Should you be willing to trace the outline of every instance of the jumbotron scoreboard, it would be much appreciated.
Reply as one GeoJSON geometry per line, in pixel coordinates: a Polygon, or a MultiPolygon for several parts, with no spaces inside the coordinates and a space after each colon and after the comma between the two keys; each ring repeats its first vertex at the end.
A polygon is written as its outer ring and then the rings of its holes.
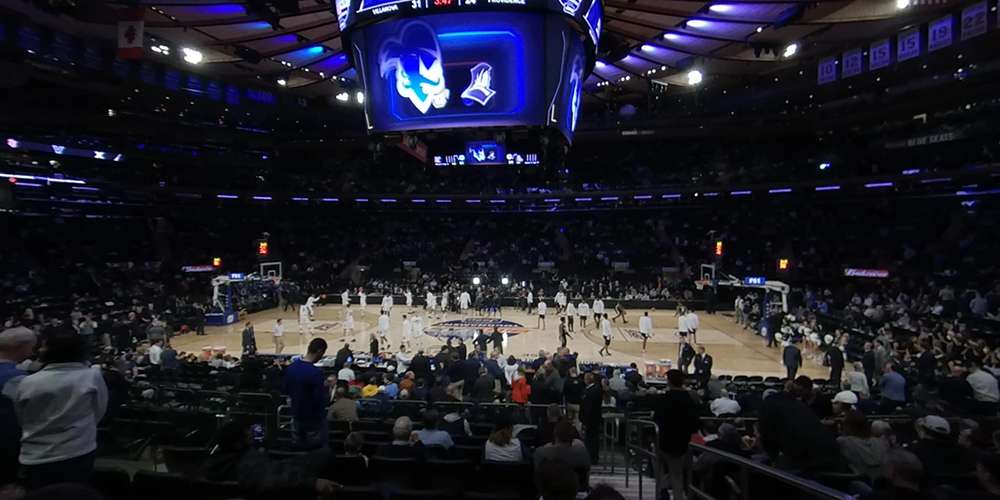
{"type": "Polygon", "coordinates": [[[577,124],[585,79],[592,71],[603,20],[602,0],[336,0],[335,9],[345,42],[365,90],[365,118],[371,133],[404,132],[447,129],[476,129],[522,127],[552,127],[570,141],[577,124]]]}

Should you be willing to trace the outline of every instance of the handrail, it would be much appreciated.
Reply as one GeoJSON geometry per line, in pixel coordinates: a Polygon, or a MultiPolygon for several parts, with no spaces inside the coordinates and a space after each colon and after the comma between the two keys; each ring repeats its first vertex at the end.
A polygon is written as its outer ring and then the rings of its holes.
{"type": "MultiPolygon", "coordinates": [[[[633,426],[638,430],[644,428],[652,428],[654,433],[653,446],[658,446],[659,440],[659,426],[653,420],[639,419],[630,419],[628,413],[626,413],[625,422],[626,433],[625,440],[625,485],[628,489],[631,470],[633,465],[632,454],[633,450],[638,455],[642,455],[652,460],[654,468],[653,472],[655,484],[655,495],[660,491],[661,467],[658,454],[639,444],[631,442],[633,426]]],[[[641,469],[640,469],[638,480],[638,499],[642,500],[643,496],[643,479],[641,469]]]]}
{"type": "MultiPolygon", "coordinates": [[[[692,443],[689,447],[702,453],[708,453],[719,457],[730,463],[740,466],[743,486],[742,498],[746,499],[750,496],[747,490],[748,481],[746,477],[747,473],[751,472],[766,476],[818,497],[831,500],[853,500],[853,496],[848,494],[770,466],[764,465],[734,454],[699,444],[692,443]]],[[[713,499],[710,495],[692,486],[691,490],[704,499],[713,499]]]]}

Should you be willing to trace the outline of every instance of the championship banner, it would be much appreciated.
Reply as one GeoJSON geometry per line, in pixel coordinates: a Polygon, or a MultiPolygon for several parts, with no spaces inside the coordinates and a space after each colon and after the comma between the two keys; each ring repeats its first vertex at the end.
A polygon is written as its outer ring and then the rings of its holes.
{"type": "Polygon", "coordinates": [[[123,10],[120,14],[118,25],[118,46],[117,57],[122,60],[131,59],[139,59],[143,57],[144,35],[144,8],[132,8],[123,10]]]}

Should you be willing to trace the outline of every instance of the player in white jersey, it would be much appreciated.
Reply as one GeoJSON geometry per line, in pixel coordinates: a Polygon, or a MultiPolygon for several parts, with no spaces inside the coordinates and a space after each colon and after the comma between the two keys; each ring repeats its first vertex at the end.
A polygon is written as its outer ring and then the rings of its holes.
{"type": "Polygon", "coordinates": [[[303,346],[308,344],[312,337],[312,323],[307,306],[302,304],[299,308],[299,315],[298,322],[299,326],[300,342],[303,346]]]}
{"type": "Polygon", "coordinates": [[[405,300],[405,304],[408,309],[412,309],[413,303],[413,296],[412,292],[408,289],[404,292],[405,300]]]}
{"type": "Polygon", "coordinates": [[[542,300],[540,300],[537,306],[538,321],[537,322],[537,328],[541,329],[545,329],[545,317],[547,310],[547,304],[542,300]]]}
{"type": "Polygon", "coordinates": [[[586,322],[590,314],[590,307],[586,301],[581,300],[577,307],[577,309],[580,321],[580,325],[582,329],[586,329],[586,322]]]}
{"type": "Polygon", "coordinates": [[[307,299],[305,305],[309,316],[311,320],[314,316],[315,310],[315,306],[318,302],[320,300],[320,296],[316,295],[310,295],[307,299]]]}
{"type": "Polygon", "coordinates": [[[436,307],[436,298],[434,294],[430,291],[428,291],[425,298],[425,310],[434,311],[436,307]]]}
{"type": "Polygon", "coordinates": [[[567,321],[567,328],[569,332],[574,332],[574,323],[577,312],[575,305],[570,300],[566,305],[564,310],[567,321]]]}
{"type": "Polygon", "coordinates": [[[642,351],[644,354],[646,351],[646,346],[648,339],[651,334],[652,326],[652,320],[650,316],[648,311],[646,311],[643,316],[639,318],[639,323],[638,327],[640,335],[642,339],[643,344],[642,351]]]}
{"type": "Polygon", "coordinates": [[[448,302],[449,298],[449,292],[445,291],[442,294],[441,298],[440,309],[442,312],[447,313],[448,302]]]}
{"type": "Polygon", "coordinates": [[[348,304],[345,309],[344,315],[344,323],[343,321],[344,328],[344,332],[345,336],[352,334],[355,325],[354,320],[353,313],[350,307],[350,304],[348,304]]]}
{"type": "Polygon", "coordinates": [[[422,343],[422,339],[424,328],[423,322],[423,318],[419,315],[414,315],[412,323],[412,339],[417,345],[419,350],[422,343]]]}
{"type": "Polygon", "coordinates": [[[459,303],[460,309],[463,313],[467,311],[471,304],[471,296],[467,291],[463,291],[459,297],[459,303]]]}
{"type": "Polygon", "coordinates": [[[408,316],[404,314],[402,318],[402,329],[401,334],[402,342],[404,345],[412,342],[413,338],[413,325],[412,321],[408,316]]]}
{"type": "Polygon", "coordinates": [[[277,318],[272,332],[275,348],[275,354],[281,354],[284,348],[284,326],[281,318],[277,318]]]}
{"type": "Polygon", "coordinates": [[[596,298],[593,302],[592,310],[593,312],[595,323],[596,324],[600,323],[601,319],[602,319],[605,312],[603,300],[596,298]]]}
{"type": "Polygon", "coordinates": [[[387,346],[389,341],[388,337],[390,325],[390,319],[387,311],[383,311],[378,320],[378,331],[381,343],[387,346]]]}
{"type": "Polygon", "coordinates": [[[534,298],[533,292],[529,290],[527,293],[526,299],[526,303],[525,308],[526,312],[530,313],[533,306],[534,298]]]}
{"type": "Polygon", "coordinates": [[[387,315],[391,314],[391,309],[393,306],[393,298],[390,292],[385,292],[382,298],[381,303],[381,311],[387,315]]]}
{"type": "Polygon", "coordinates": [[[362,288],[359,292],[359,301],[360,307],[363,311],[366,308],[367,304],[367,295],[362,288]]]}
{"type": "Polygon", "coordinates": [[[609,348],[612,338],[612,334],[611,323],[606,314],[603,314],[600,321],[601,332],[604,342],[604,347],[598,353],[602,355],[611,355],[609,348]]]}
{"type": "Polygon", "coordinates": [[[341,298],[342,306],[346,306],[351,303],[350,302],[350,297],[349,290],[345,289],[341,294],[341,298]]]}

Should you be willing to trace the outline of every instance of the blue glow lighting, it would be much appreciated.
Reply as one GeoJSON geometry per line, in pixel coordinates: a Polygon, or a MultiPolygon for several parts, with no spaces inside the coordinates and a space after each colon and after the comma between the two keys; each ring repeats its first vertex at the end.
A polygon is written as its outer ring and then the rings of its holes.
{"type": "Polygon", "coordinates": [[[300,202],[309,201],[309,198],[307,197],[292,197],[291,200],[300,202]]]}
{"type": "Polygon", "coordinates": [[[446,199],[439,199],[435,200],[435,203],[444,204],[448,204],[452,203],[452,200],[446,199]]]}
{"type": "Polygon", "coordinates": [[[224,194],[217,194],[217,198],[220,199],[238,199],[239,197],[238,195],[224,194]]]}
{"type": "Polygon", "coordinates": [[[367,202],[370,200],[367,198],[355,198],[354,201],[356,202],[365,203],[363,202],[367,202]]]}
{"type": "Polygon", "coordinates": [[[481,200],[479,199],[468,199],[464,201],[468,204],[477,204],[481,203],[481,200]]]}
{"type": "Polygon", "coordinates": [[[505,200],[501,199],[494,199],[489,201],[492,204],[505,204],[506,202],[505,200]]]}
{"type": "Polygon", "coordinates": [[[253,200],[264,201],[271,201],[273,197],[269,196],[253,196],[252,198],[253,200]]]}
{"type": "Polygon", "coordinates": [[[879,182],[875,183],[869,183],[865,184],[866,189],[867,188],[878,188],[891,187],[894,185],[893,182],[879,182]]]}
{"type": "Polygon", "coordinates": [[[383,198],[378,200],[381,202],[384,203],[396,203],[397,201],[397,199],[391,198],[383,198]]]}
{"type": "Polygon", "coordinates": [[[719,193],[717,192],[707,192],[702,194],[704,195],[702,196],[709,197],[715,197],[719,195],[719,193]]]}
{"type": "Polygon", "coordinates": [[[42,187],[42,185],[37,183],[25,182],[19,182],[14,185],[17,187],[25,187],[38,188],[42,187]]]}
{"type": "Polygon", "coordinates": [[[682,194],[665,194],[660,197],[663,199],[676,199],[681,198],[682,194]]]}
{"type": "Polygon", "coordinates": [[[816,191],[831,191],[840,190],[841,187],[838,185],[832,185],[828,186],[819,186],[814,189],[816,191]]]}
{"type": "Polygon", "coordinates": [[[328,198],[321,198],[320,202],[321,201],[324,202],[338,202],[340,201],[339,198],[332,198],[326,197],[328,198]]]}
{"type": "Polygon", "coordinates": [[[325,50],[326,49],[322,46],[315,46],[304,49],[305,52],[312,55],[317,55],[322,54],[325,50]]]}
{"type": "Polygon", "coordinates": [[[198,13],[206,15],[217,16],[238,16],[244,14],[245,10],[242,4],[218,4],[216,5],[211,5],[199,6],[197,9],[198,13]]]}
{"type": "Polygon", "coordinates": [[[768,193],[772,194],[791,193],[793,189],[789,188],[776,188],[774,189],[770,189],[769,188],[768,193]]]}
{"type": "Polygon", "coordinates": [[[94,187],[80,186],[72,186],[73,191],[74,190],[83,191],[98,191],[99,189],[94,187]]]}
{"type": "Polygon", "coordinates": [[[577,202],[588,202],[592,201],[592,198],[588,197],[581,197],[573,199],[577,202]]]}
{"type": "Polygon", "coordinates": [[[411,203],[420,204],[426,203],[426,200],[424,199],[413,199],[412,198],[411,203]]]}
{"type": "Polygon", "coordinates": [[[618,201],[619,199],[619,197],[615,196],[607,196],[599,198],[602,201],[618,201]]]}
{"type": "Polygon", "coordinates": [[[749,195],[753,192],[749,190],[743,190],[739,191],[734,191],[730,192],[731,197],[732,196],[742,196],[749,195]]]}
{"type": "Polygon", "coordinates": [[[830,163],[825,163],[825,162],[819,164],[819,170],[824,171],[832,167],[830,163]]]}
{"type": "Polygon", "coordinates": [[[547,198],[543,200],[546,203],[558,203],[562,200],[559,198],[547,198]]]}
{"type": "Polygon", "coordinates": [[[652,199],[652,195],[635,195],[634,194],[633,199],[638,200],[648,200],[652,199]]]}
{"type": "Polygon", "coordinates": [[[939,183],[944,182],[948,182],[952,180],[952,178],[948,177],[940,177],[942,178],[938,178],[922,179],[920,182],[924,184],[939,183]]]}
{"type": "Polygon", "coordinates": [[[908,169],[901,171],[902,175],[917,175],[921,173],[922,169],[917,168],[915,169],[908,169]]]}

